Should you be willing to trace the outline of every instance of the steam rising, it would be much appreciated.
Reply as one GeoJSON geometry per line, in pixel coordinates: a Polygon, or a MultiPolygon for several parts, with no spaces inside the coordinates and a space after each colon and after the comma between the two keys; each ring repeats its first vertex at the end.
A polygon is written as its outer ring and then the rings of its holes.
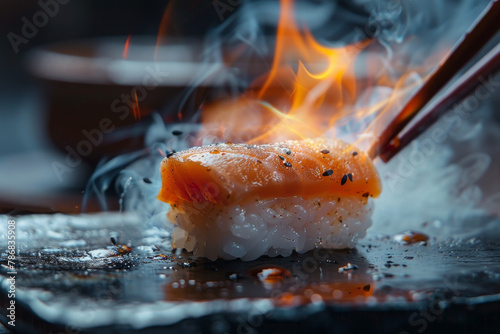
{"type": "MultiPolygon", "coordinates": [[[[384,192],[376,204],[372,233],[395,233],[409,228],[426,231],[440,237],[470,237],[480,230],[492,231],[496,222],[491,216],[491,208],[500,195],[484,194],[481,186],[482,178],[489,172],[493,154],[499,155],[489,144],[484,150],[478,150],[486,140],[486,136],[494,136],[498,143],[498,132],[493,122],[487,122],[489,106],[485,100],[470,117],[460,119],[460,127],[444,119],[434,126],[446,132],[447,140],[435,143],[432,152],[425,150],[425,139],[430,137],[433,129],[388,164],[377,164],[384,183],[384,192]]],[[[391,106],[392,113],[396,112],[419,86],[426,74],[411,70],[424,66],[430,70],[437,65],[443,55],[458,39],[486,5],[488,1],[377,1],[359,0],[349,4],[326,1],[298,1],[296,7],[297,21],[309,27],[316,39],[325,44],[351,43],[374,37],[377,47],[362,56],[376,65],[376,69],[356,68],[358,76],[384,72],[397,79],[406,74],[405,86],[396,88],[405,90],[403,99],[391,106]]],[[[87,195],[96,195],[105,207],[106,193],[115,188],[120,195],[121,210],[139,213],[143,218],[147,227],[167,226],[165,216],[169,206],[155,199],[162,183],[159,167],[164,154],[188,148],[195,144],[206,144],[227,139],[210,136],[198,138],[200,110],[191,110],[192,117],[177,124],[165,124],[159,114],[155,115],[145,135],[145,150],[114,158],[104,163],[97,169],[89,183],[87,195]],[[181,136],[172,135],[173,130],[183,131],[181,136]]],[[[195,90],[206,83],[207,78],[216,74],[223,78],[224,85],[210,88],[211,99],[237,98],[257,76],[268,70],[274,49],[269,37],[275,30],[280,8],[277,1],[247,1],[216,29],[208,33],[204,41],[203,60],[206,70],[194,78],[177,110],[163,110],[173,115],[190,101],[195,90]],[[211,65],[220,62],[227,64],[223,71],[211,65]]],[[[325,132],[325,136],[336,134],[348,142],[358,142],[360,133],[376,118],[373,114],[360,124],[347,119],[333,131],[325,132]]],[[[352,110],[374,105],[395,93],[392,88],[381,85],[362,92],[352,110]]]]}

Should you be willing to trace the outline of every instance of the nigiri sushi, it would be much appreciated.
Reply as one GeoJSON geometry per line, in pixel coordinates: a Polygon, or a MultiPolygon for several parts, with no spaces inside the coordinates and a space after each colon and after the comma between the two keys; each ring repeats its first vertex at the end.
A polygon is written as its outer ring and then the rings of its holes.
{"type": "Polygon", "coordinates": [[[289,141],[270,145],[220,144],[192,148],[175,154],[163,160],[161,165],[162,185],[158,198],[172,206],[167,218],[175,225],[173,233],[173,245],[177,248],[183,248],[199,256],[214,260],[218,258],[252,260],[264,255],[273,256],[289,256],[294,250],[301,253],[318,247],[340,249],[354,247],[357,239],[363,237],[371,223],[372,203],[370,197],[377,197],[381,191],[381,182],[372,161],[362,152],[350,145],[339,140],[317,139],[309,139],[300,141],[289,141]]]}

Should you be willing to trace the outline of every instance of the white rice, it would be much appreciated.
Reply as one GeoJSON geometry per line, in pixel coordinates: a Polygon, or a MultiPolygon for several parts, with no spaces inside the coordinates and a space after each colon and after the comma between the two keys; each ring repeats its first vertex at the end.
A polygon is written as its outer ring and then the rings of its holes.
{"type": "Polygon", "coordinates": [[[371,216],[373,209],[372,201],[364,197],[322,198],[316,198],[305,200],[299,197],[289,197],[249,202],[243,205],[216,206],[212,204],[192,203],[181,208],[172,208],[168,215],[170,221],[176,225],[173,234],[173,245],[177,248],[183,248],[197,255],[213,260],[218,258],[229,259],[240,258],[245,261],[253,260],[263,255],[274,256],[290,256],[293,250],[303,253],[316,247],[338,249],[353,248],[359,238],[363,238],[371,224],[371,216]]]}

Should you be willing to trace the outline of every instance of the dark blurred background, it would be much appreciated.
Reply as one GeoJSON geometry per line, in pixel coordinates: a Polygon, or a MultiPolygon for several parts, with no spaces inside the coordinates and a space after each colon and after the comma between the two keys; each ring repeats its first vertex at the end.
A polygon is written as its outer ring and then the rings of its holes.
{"type": "MultiPolygon", "coordinates": [[[[92,168],[89,164],[84,163],[70,173],[66,173],[62,182],[56,176],[51,167],[51,162],[64,159],[63,152],[57,150],[47,134],[48,112],[48,102],[44,87],[47,83],[33,78],[27,70],[27,56],[33,49],[52,43],[104,36],[132,36],[132,44],[134,38],[141,35],[156,36],[159,30],[165,10],[170,3],[173,19],[166,23],[169,35],[198,38],[221,23],[220,15],[214,8],[213,1],[198,0],[194,1],[159,1],[141,2],[128,0],[112,1],[87,0],[53,1],[36,1],[0,1],[0,31],[2,36],[0,45],[0,208],[5,212],[12,210],[54,210],[77,211],[81,200],[81,191],[92,168]],[[35,20],[40,20],[40,26],[34,34],[31,30],[22,30],[28,20],[31,24],[35,20]],[[52,15],[39,14],[45,7],[52,11],[52,15]],[[27,32],[33,35],[27,38],[22,34],[27,32]]],[[[235,6],[230,10],[225,11],[224,17],[231,15],[239,9],[235,6]]]]}

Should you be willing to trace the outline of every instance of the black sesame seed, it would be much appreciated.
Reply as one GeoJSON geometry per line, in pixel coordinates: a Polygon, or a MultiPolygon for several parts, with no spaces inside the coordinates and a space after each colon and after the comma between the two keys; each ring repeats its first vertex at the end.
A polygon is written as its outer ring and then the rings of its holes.
{"type": "Polygon", "coordinates": [[[287,155],[291,155],[291,153],[292,153],[290,149],[286,148],[285,151],[285,152],[287,155]]]}
{"type": "Polygon", "coordinates": [[[324,149],[320,151],[322,152],[320,153],[326,154],[330,153],[329,150],[325,149],[324,149]]]}
{"type": "Polygon", "coordinates": [[[174,136],[179,136],[183,134],[183,132],[179,130],[173,130],[172,133],[174,136]]]}
{"type": "Polygon", "coordinates": [[[341,185],[344,185],[347,181],[348,176],[346,175],[345,174],[342,178],[341,183],[341,185]]]}
{"type": "Polygon", "coordinates": [[[145,183],[150,184],[152,183],[151,179],[147,178],[149,177],[144,177],[143,180],[145,183]]]}
{"type": "Polygon", "coordinates": [[[347,175],[350,181],[352,182],[353,180],[352,174],[350,173],[347,175]]]}
{"type": "Polygon", "coordinates": [[[329,169],[327,170],[321,175],[325,176],[329,176],[333,174],[333,170],[329,169]]]}
{"type": "Polygon", "coordinates": [[[278,156],[279,158],[284,161],[285,159],[283,156],[279,155],[278,156]]]}
{"type": "Polygon", "coordinates": [[[353,156],[357,156],[359,154],[355,151],[353,152],[352,153],[353,156]]]}
{"type": "Polygon", "coordinates": [[[286,162],[285,161],[284,166],[288,167],[292,167],[292,164],[288,162],[286,162]]]}
{"type": "Polygon", "coordinates": [[[173,150],[171,152],[167,152],[166,157],[169,158],[174,155],[174,153],[177,151],[173,150]]]}

